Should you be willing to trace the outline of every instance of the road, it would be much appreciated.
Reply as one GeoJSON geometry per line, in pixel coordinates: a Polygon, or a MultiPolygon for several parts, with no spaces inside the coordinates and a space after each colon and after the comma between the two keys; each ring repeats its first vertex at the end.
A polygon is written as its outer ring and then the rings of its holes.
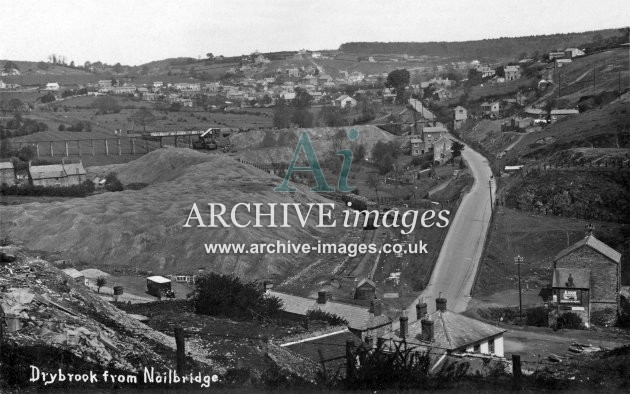
{"type": "Polygon", "coordinates": [[[449,229],[428,285],[417,300],[408,308],[407,312],[411,319],[415,319],[415,305],[421,300],[427,303],[429,312],[435,311],[435,299],[441,296],[447,299],[447,308],[456,312],[461,312],[466,309],[481,256],[491,214],[491,195],[494,202],[496,188],[488,161],[480,154],[466,146],[462,153],[475,179],[474,183],[469,193],[465,195],[455,216],[449,225],[449,229]]]}

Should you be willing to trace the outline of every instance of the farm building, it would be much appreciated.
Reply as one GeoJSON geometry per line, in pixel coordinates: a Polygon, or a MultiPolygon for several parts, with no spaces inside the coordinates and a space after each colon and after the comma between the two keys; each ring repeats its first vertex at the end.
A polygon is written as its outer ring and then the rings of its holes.
{"type": "Polygon", "coordinates": [[[165,295],[166,293],[171,291],[171,280],[167,278],[160,276],[152,276],[147,278],[147,287],[148,293],[154,296],[159,298],[165,295]]]}
{"type": "Polygon", "coordinates": [[[52,82],[46,84],[45,90],[52,91],[58,91],[60,88],[59,84],[56,82],[52,82]]]}
{"type": "Polygon", "coordinates": [[[67,186],[78,185],[86,180],[86,172],[81,162],[77,163],[61,164],[34,166],[29,163],[29,173],[30,183],[35,186],[67,186]]]}
{"type": "Polygon", "coordinates": [[[559,120],[567,117],[574,116],[579,114],[579,110],[575,109],[554,109],[550,111],[551,121],[551,123],[554,123],[559,120]]]}
{"type": "Polygon", "coordinates": [[[83,274],[79,271],[74,268],[68,268],[61,271],[65,273],[65,274],[71,277],[75,283],[78,283],[85,284],[86,280],[83,274]]]}
{"type": "Polygon", "coordinates": [[[365,278],[360,281],[356,287],[355,292],[354,298],[361,300],[372,300],[376,298],[376,285],[371,279],[365,278]]]}
{"type": "Polygon", "coordinates": [[[589,233],[586,237],[557,254],[553,261],[553,276],[552,280],[553,302],[558,315],[569,312],[579,314],[585,323],[603,324],[615,324],[620,304],[619,294],[620,290],[620,268],[621,254],[599,240],[589,233]]]}
{"type": "Polygon", "coordinates": [[[10,162],[0,162],[0,184],[13,185],[16,183],[15,169],[14,168],[13,163],[9,161],[10,162]]]}
{"type": "Polygon", "coordinates": [[[347,95],[343,95],[334,100],[335,106],[341,108],[354,107],[357,105],[357,101],[353,98],[347,95]]]}

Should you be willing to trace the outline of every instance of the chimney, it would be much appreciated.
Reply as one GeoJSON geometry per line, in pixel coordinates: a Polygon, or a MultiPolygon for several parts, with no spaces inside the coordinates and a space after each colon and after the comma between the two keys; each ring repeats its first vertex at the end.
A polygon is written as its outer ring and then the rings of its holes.
{"type": "Polygon", "coordinates": [[[427,304],[423,302],[424,303],[420,303],[416,304],[416,308],[417,320],[421,320],[427,313],[428,308],[427,304]]]}
{"type": "Polygon", "coordinates": [[[589,223],[589,224],[585,226],[586,234],[587,239],[588,237],[593,235],[594,227],[595,226],[591,223],[589,223]]]}
{"type": "Polygon", "coordinates": [[[381,300],[372,300],[370,306],[370,312],[373,313],[374,316],[380,316],[382,313],[382,305],[380,301],[381,300]]]}
{"type": "Polygon", "coordinates": [[[406,315],[406,311],[403,310],[403,314],[400,318],[400,333],[399,337],[403,338],[403,339],[407,337],[408,331],[408,318],[406,315]]]}
{"type": "Polygon", "coordinates": [[[330,293],[326,291],[319,291],[318,294],[317,304],[326,304],[327,301],[332,299],[332,297],[330,293]]]}
{"type": "Polygon", "coordinates": [[[441,297],[436,299],[436,310],[443,312],[445,312],[446,311],[447,301],[445,298],[441,298],[441,297]]]}
{"type": "Polygon", "coordinates": [[[423,341],[432,342],[434,338],[434,321],[427,319],[422,319],[421,322],[421,333],[422,339],[423,341]]]}

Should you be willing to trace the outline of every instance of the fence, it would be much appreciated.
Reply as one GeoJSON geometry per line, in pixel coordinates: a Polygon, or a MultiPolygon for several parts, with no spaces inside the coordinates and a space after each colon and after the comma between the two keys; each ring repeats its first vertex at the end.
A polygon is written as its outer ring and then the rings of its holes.
{"type": "Polygon", "coordinates": [[[53,141],[25,141],[17,142],[19,149],[30,146],[35,148],[36,157],[50,157],[61,156],[65,157],[74,156],[103,156],[142,155],[159,148],[153,141],[131,138],[101,138],[99,139],[61,140],[53,141]]]}

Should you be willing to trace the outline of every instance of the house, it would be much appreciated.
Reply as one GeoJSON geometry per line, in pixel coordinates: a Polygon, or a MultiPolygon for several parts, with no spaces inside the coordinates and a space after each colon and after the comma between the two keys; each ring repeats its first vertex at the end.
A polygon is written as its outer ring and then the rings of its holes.
{"type": "Polygon", "coordinates": [[[477,72],[480,73],[482,78],[487,78],[495,76],[496,70],[488,66],[481,66],[477,68],[477,72]]]}
{"type": "Polygon", "coordinates": [[[65,186],[78,185],[86,180],[86,172],[81,162],[80,163],[60,164],[33,166],[29,163],[29,169],[28,167],[30,183],[34,186],[45,186],[49,187],[54,186],[65,186]]]}
{"type": "Polygon", "coordinates": [[[420,138],[411,138],[410,142],[411,148],[411,156],[419,156],[423,154],[425,149],[424,146],[423,140],[420,138]]]}
{"type": "Polygon", "coordinates": [[[467,109],[461,106],[457,106],[454,110],[454,119],[453,126],[454,130],[458,130],[468,118],[467,109]]]}
{"type": "Polygon", "coordinates": [[[161,89],[163,86],[163,82],[161,81],[154,81],[152,84],[152,88],[155,90],[161,89]]]}
{"type": "Polygon", "coordinates": [[[487,356],[504,357],[504,334],[506,330],[451,311],[447,309],[447,300],[443,298],[436,298],[436,311],[432,313],[427,313],[427,303],[420,303],[416,305],[416,321],[408,323],[408,317],[404,315],[400,318],[400,325],[398,329],[385,336],[386,346],[392,346],[392,342],[406,341],[408,347],[413,346],[415,351],[425,351],[429,349],[441,349],[447,354],[465,354],[470,353],[487,356]]]}
{"type": "Polygon", "coordinates": [[[87,173],[81,162],[77,163],[67,163],[62,164],[64,171],[66,174],[66,181],[67,185],[77,185],[83,183],[87,178],[87,173]]]}
{"type": "Polygon", "coordinates": [[[79,283],[84,284],[86,283],[86,280],[83,274],[79,271],[74,268],[68,268],[62,270],[66,275],[70,276],[75,283],[79,283]]]}
{"type": "Polygon", "coordinates": [[[0,185],[5,184],[10,186],[16,184],[16,178],[15,171],[13,163],[10,161],[8,162],[0,162],[0,185]]]}
{"type": "Polygon", "coordinates": [[[434,98],[439,101],[444,101],[449,100],[452,96],[451,92],[446,89],[442,88],[437,90],[434,93],[434,98]]]}
{"type": "Polygon", "coordinates": [[[556,59],[564,58],[565,56],[565,52],[563,51],[556,51],[554,52],[550,52],[549,55],[549,59],[550,61],[556,59]]]}
{"type": "Polygon", "coordinates": [[[443,134],[437,140],[433,142],[432,146],[433,154],[433,162],[440,165],[444,164],[450,160],[452,156],[451,148],[454,142],[443,134]]]}
{"type": "Polygon", "coordinates": [[[555,60],[555,67],[558,68],[562,67],[571,63],[572,63],[572,59],[564,58],[560,58],[555,60]]]}
{"type": "Polygon", "coordinates": [[[121,86],[113,87],[111,90],[112,93],[118,95],[131,94],[135,94],[136,90],[136,86],[134,85],[125,85],[121,86]]]}
{"type": "Polygon", "coordinates": [[[342,95],[337,98],[334,101],[335,106],[341,108],[355,107],[357,105],[357,101],[353,98],[347,95],[342,95]]]}
{"type": "Polygon", "coordinates": [[[0,80],[0,89],[5,89],[7,88],[7,84],[4,81],[0,80]]]}
{"type": "Polygon", "coordinates": [[[371,300],[376,299],[376,284],[371,280],[367,278],[363,278],[357,285],[355,290],[354,299],[363,300],[371,300]]]}
{"type": "Polygon", "coordinates": [[[481,110],[484,116],[493,117],[494,115],[494,117],[498,116],[501,108],[499,103],[500,102],[497,101],[489,103],[484,101],[481,105],[481,110]]]}
{"type": "Polygon", "coordinates": [[[521,75],[520,72],[520,67],[518,66],[513,65],[509,65],[504,67],[504,70],[505,80],[510,81],[519,79],[521,75]]]}
{"type": "Polygon", "coordinates": [[[611,325],[615,323],[620,306],[619,294],[620,290],[620,271],[621,253],[594,237],[589,230],[586,237],[558,253],[553,260],[553,274],[552,283],[554,308],[558,315],[568,312],[576,313],[581,316],[583,321],[588,324],[611,325]]]}
{"type": "Polygon", "coordinates": [[[45,90],[50,91],[58,91],[60,88],[59,84],[56,82],[51,82],[46,84],[45,90]]]}
{"type": "Polygon", "coordinates": [[[584,56],[585,54],[586,53],[582,50],[577,48],[566,48],[564,51],[564,57],[567,58],[571,59],[577,57],[584,56]]]}
{"type": "Polygon", "coordinates": [[[446,128],[438,122],[436,126],[424,126],[422,129],[422,133],[425,147],[431,149],[433,148],[433,143],[442,137],[442,135],[448,132],[446,128]]]}
{"type": "Polygon", "coordinates": [[[348,323],[348,329],[353,333],[362,339],[368,336],[375,337],[383,335],[391,330],[392,324],[392,320],[388,317],[382,314],[382,305],[380,300],[371,300],[369,308],[364,306],[336,301],[332,301],[332,295],[326,291],[319,291],[317,299],[307,298],[279,292],[268,290],[265,294],[281,299],[284,317],[303,320],[307,315],[309,311],[317,310],[336,315],[345,319],[348,323]]]}
{"type": "Polygon", "coordinates": [[[554,123],[559,120],[568,117],[575,116],[579,114],[579,110],[575,109],[554,109],[550,111],[551,123],[554,123]]]}

